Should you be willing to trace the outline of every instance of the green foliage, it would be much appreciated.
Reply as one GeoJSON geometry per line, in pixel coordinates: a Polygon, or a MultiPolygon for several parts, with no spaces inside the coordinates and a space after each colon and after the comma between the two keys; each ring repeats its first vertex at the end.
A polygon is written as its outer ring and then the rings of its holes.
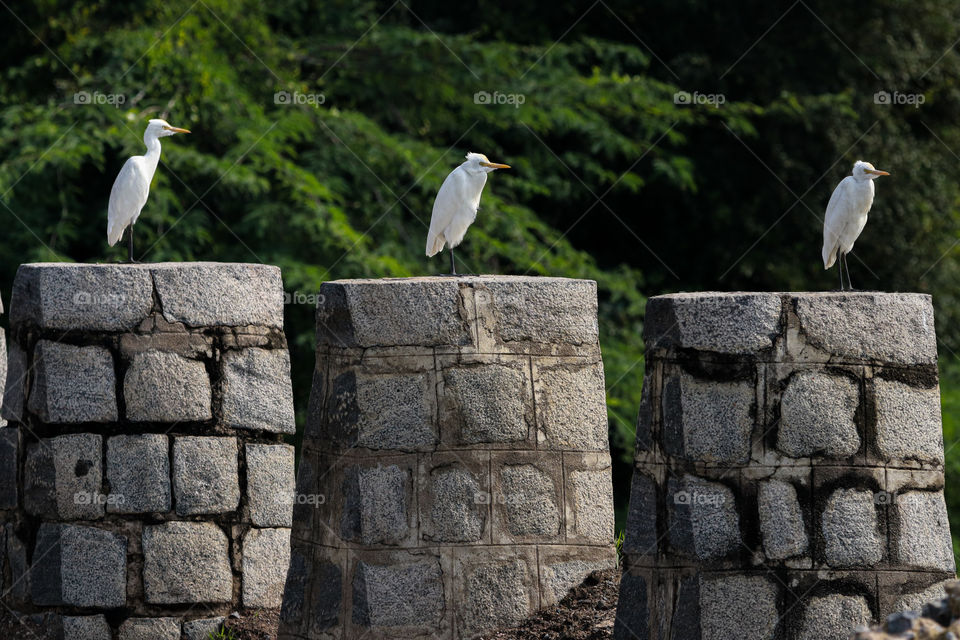
{"type": "Polygon", "coordinates": [[[953,538],[955,556],[960,556],[960,494],[950,489],[960,485],[960,361],[954,358],[940,364],[941,381],[941,394],[945,453],[945,484],[947,488],[945,493],[953,538]]]}
{"type": "MultiPolygon", "coordinates": [[[[592,278],[597,282],[620,521],[629,480],[634,424],[643,372],[642,323],[646,295],[682,289],[829,289],[837,276],[819,267],[820,217],[832,189],[858,157],[894,173],[879,182],[877,202],[851,265],[855,285],[933,292],[944,351],[960,351],[960,301],[954,285],[960,275],[960,184],[952,178],[957,163],[960,59],[953,47],[960,2],[885,0],[851,6],[819,0],[792,5],[749,0],[734,8],[688,0],[614,1],[582,7],[552,3],[452,5],[434,0],[418,3],[219,0],[124,3],[41,0],[14,5],[17,18],[0,22],[0,217],[6,222],[0,255],[0,288],[7,292],[18,264],[38,260],[122,260],[124,248],[104,246],[105,210],[112,181],[126,157],[141,152],[145,120],[159,115],[195,133],[164,140],[163,160],[136,232],[143,260],[262,261],[282,266],[286,289],[304,301],[327,279],[416,275],[444,270],[445,257],[427,261],[422,251],[433,198],[443,178],[472,149],[515,167],[491,176],[476,223],[458,254],[470,271],[592,278]],[[922,108],[874,103],[876,90],[921,93],[922,108]],[[676,104],[677,90],[724,95],[722,106],[676,104]],[[522,96],[523,104],[478,104],[477,93],[522,96]],[[278,105],[275,94],[284,91],[309,101],[278,105]],[[91,95],[90,104],[77,104],[78,91],[91,95]]],[[[287,310],[297,406],[307,406],[313,355],[312,305],[292,303],[287,310]]],[[[945,412],[950,415],[955,378],[947,366],[944,381],[945,412]]]]}
{"type": "Polygon", "coordinates": [[[239,640],[238,638],[231,629],[221,626],[217,631],[208,633],[208,640],[239,640]]]}

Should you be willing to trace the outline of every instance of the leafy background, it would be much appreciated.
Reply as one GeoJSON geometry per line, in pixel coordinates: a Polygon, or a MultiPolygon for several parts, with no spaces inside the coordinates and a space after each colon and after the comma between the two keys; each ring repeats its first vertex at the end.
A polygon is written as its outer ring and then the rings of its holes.
{"type": "Polygon", "coordinates": [[[960,58],[954,48],[960,1],[880,0],[868,3],[749,0],[725,5],[682,0],[450,4],[442,1],[146,0],[135,3],[1,0],[0,10],[0,221],[0,289],[6,298],[19,263],[50,260],[117,261],[125,250],[104,243],[106,202],[113,179],[126,157],[141,152],[144,121],[158,115],[195,133],[164,141],[163,160],[137,231],[141,260],[255,261],[280,265],[291,300],[286,316],[293,357],[295,397],[301,413],[307,404],[313,348],[311,295],[325,279],[417,275],[443,270],[446,256],[429,261],[422,253],[433,197],[444,176],[472,149],[514,166],[489,180],[481,211],[458,255],[470,271],[593,278],[598,282],[617,502],[622,512],[627,498],[634,423],[643,373],[642,325],[646,296],[685,289],[820,290],[836,287],[836,271],[824,272],[819,257],[823,209],[833,187],[860,157],[894,173],[879,183],[877,202],[850,265],[860,288],[933,293],[940,341],[949,503],[954,530],[960,532],[960,491],[949,490],[960,477],[960,249],[960,187],[954,178],[960,159],[960,58]],[[477,103],[480,91],[522,96],[523,104],[477,103]],[[877,104],[877,91],[922,97],[920,104],[877,104]],[[277,104],[280,91],[312,97],[314,104],[277,104]],[[677,104],[677,91],[719,99],[677,104]]]}

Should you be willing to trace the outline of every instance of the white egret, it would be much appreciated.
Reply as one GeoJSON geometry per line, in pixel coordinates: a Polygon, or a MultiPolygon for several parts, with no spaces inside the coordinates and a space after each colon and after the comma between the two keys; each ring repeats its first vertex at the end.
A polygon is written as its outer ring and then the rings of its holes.
{"type": "Polygon", "coordinates": [[[466,155],[466,160],[449,174],[441,185],[434,204],[426,246],[426,256],[431,257],[443,250],[445,243],[449,246],[450,255],[451,275],[456,275],[453,249],[461,243],[467,230],[476,218],[482,192],[487,179],[487,174],[497,169],[509,169],[509,165],[491,162],[485,155],[471,152],[466,155]]]}
{"type": "Polygon", "coordinates": [[[839,266],[841,290],[843,290],[843,271],[846,267],[848,286],[853,289],[847,262],[847,255],[852,249],[867,221],[868,213],[873,203],[875,191],[873,180],[880,176],[889,176],[888,172],[875,169],[872,164],[858,160],[853,166],[852,173],[841,181],[834,191],[827,206],[824,223],[822,256],[825,269],[829,269],[840,256],[841,263],[839,266]]]}
{"type": "Polygon", "coordinates": [[[126,161],[114,182],[109,199],[107,236],[109,245],[113,246],[119,241],[125,229],[129,226],[128,243],[128,257],[130,262],[134,262],[133,249],[133,228],[148,198],[150,185],[158,165],[161,152],[159,138],[173,135],[177,133],[190,133],[189,130],[172,126],[162,119],[151,119],[148,123],[143,139],[148,151],[142,156],[133,156],[126,161]]]}

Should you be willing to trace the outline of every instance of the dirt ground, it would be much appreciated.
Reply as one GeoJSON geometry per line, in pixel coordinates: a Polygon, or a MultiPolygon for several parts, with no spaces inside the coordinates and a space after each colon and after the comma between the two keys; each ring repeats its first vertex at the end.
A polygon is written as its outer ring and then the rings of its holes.
{"type": "MultiPolygon", "coordinates": [[[[484,636],[482,640],[609,640],[612,636],[618,593],[620,575],[617,569],[592,574],[556,606],[544,609],[515,628],[503,630],[484,636]]],[[[279,610],[262,610],[242,615],[238,618],[229,617],[226,622],[227,631],[222,638],[237,640],[275,640],[279,624],[279,610]]],[[[0,640],[59,640],[44,626],[18,622],[6,609],[0,607],[0,640]]]]}
{"type": "Polygon", "coordinates": [[[620,570],[609,570],[592,574],[556,606],[542,610],[515,628],[500,631],[483,637],[483,640],[606,640],[612,638],[620,578],[620,570]]]}
{"type": "MultiPolygon", "coordinates": [[[[243,615],[239,618],[228,618],[224,626],[232,633],[235,640],[275,640],[278,634],[280,610],[262,610],[251,614],[243,615]]],[[[225,638],[231,638],[230,634],[225,634],[225,638]]]]}

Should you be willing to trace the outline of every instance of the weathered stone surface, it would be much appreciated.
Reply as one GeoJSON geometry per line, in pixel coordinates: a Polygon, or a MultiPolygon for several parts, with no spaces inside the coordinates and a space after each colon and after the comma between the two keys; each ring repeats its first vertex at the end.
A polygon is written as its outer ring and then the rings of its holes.
{"type": "Polygon", "coordinates": [[[271,350],[251,348],[240,351],[229,351],[223,354],[224,377],[223,384],[223,417],[227,426],[234,428],[260,430],[283,433],[294,433],[296,429],[290,375],[290,359],[286,349],[271,350]]]}
{"type": "Polygon", "coordinates": [[[772,348],[774,340],[780,331],[781,301],[780,295],[773,293],[683,293],[651,297],[647,304],[644,337],[649,348],[688,348],[721,353],[741,354],[752,353],[772,348]]]}
{"type": "Polygon", "coordinates": [[[804,609],[799,631],[798,640],[847,640],[855,628],[871,623],[872,615],[867,600],[862,596],[829,595],[810,599],[804,609]]]}
{"type": "Polygon", "coordinates": [[[15,340],[9,344],[6,360],[6,377],[3,394],[3,403],[0,415],[5,420],[22,421],[26,381],[28,367],[26,353],[15,340]]]}
{"type": "Polygon", "coordinates": [[[270,529],[251,529],[243,538],[243,606],[250,608],[276,608],[282,605],[284,587],[291,554],[290,537],[290,530],[285,528],[274,528],[270,529]]]}
{"type": "Polygon", "coordinates": [[[409,519],[412,487],[411,472],[397,465],[365,468],[353,465],[345,470],[343,508],[340,525],[340,533],[344,539],[365,544],[400,544],[410,533],[409,519]]]}
{"type": "Polygon", "coordinates": [[[173,446],[173,483],[177,514],[182,515],[215,514],[233,511],[239,506],[240,494],[238,463],[238,445],[235,437],[201,437],[183,436],[175,438],[173,446]]]}
{"type": "Polygon", "coordinates": [[[906,565],[928,569],[947,571],[951,573],[955,571],[954,556],[951,542],[950,529],[945,501],[942,492],[911,491],[897,495],[893,508],[894,527],[897,532],[894,545],[897,550],[897,560],[906,565]]]}
{"type": "Polygon", "coordinates": [[[183,604],[207,602],[231,602],[233,587],[233,577],[230,566],[227,535],[213,523],[169,522],[161,525],[144,527],[143,538],[144,567],[143,571],[145,600],[152,604],[183,604]]]}
{"type": "MultiPolygon", "coordinates": [[[[487,519],[487,501],[483,500],[485,489],[478,478],[468,469],[460,465],[451,464],[431,469],[429,473],[429,491],[430,501],[429,510],[421,516],[428,534],[424,537],[432,542],[451,543],[479,542],[485,530],[487,519]]],[[[425,499],[421,492],[421,500],[425,499]]]]}
{"type": "Polygon", "coordinates": [[[355,393],[355,408],[347,409],[343,415],[338,417],[341,431],[354,430],[357,446],[373,449],[388,449],[414,451],[432,449],[438,440],[434,405],[436,392],[432,377],[422,372],[391,375],[373,375],[349,373],[339,379],[335,396],[336,406],[343,409],[352,398],[346,397],[355,393]]]}
{"type": "Polygon", "coordinates": [[[509,365],[499,364],[488,364],[448,368],[443,372],[444,384],[443,402],[449,419],[459,430],[459,442],[464,444],[505,443],[524,441],[528,438],[532,420],[527,414],[532,401],[532,394],[526,360],[509,365]]]}
{"type": "Polygon", "coordinates": [[[106,348],[95,346],[79,347],[40,339],[35,348],[34,355],[33,383],[29,399],[29,409],[46,423],[114,422],[118,418],[116,395],[116,387],[113,357],[106,348]]]}
{"type": "Polygon", "coordinates": [[[75,264],[68,263],[21,264],[14,282],[10,316],[11,326],[33,324],[42,329],[101,331],[120,331],[133,329],[149,314],[153,306],[153,286],[148,267],[141,265],[75,264]]]}
{"type": "Polygon", "coordinates": [[[796,310],[806,340],[829,353],[844,359],[860,361],[876,361],[900,364],[935,364],[937,360],[937,349],[931,296],[923,294],[899,293],[836,292],[832,293],[805,293],[796,300],[796,310]]]}
{"type": "Polygon", "coordinates": [[[609,560],[571,560],[559,562],[544,562],[541,568],[541,607],[552,606],[561,600],[574,588],[578,586],[594,571],[609,569],[616,563],[612,556],[609,560]]]}
{"type": "Polygon", "coordinates": [[[176,422],[209,420],[212,416],[210,381],[203,363],[176,354],[159,351],[148,351],[134,356],[124,378],[124,395],[126,403],[126,417],[135,422],[176,422]]]}
{"type": "Polygon", "coordinates": [[[10,583],[7,587],[6,593],[14,603],[25,603],[30,599],[31,589],[31,568],[27,562],[27,548],[14,529],[12,523],[7,523],[4,528],[4,537],[6,541],[5,553],[10,575],[10,583]]]}
{"type": "Polygon", "coordinates": [[[539,448],[587,451],[591,450],[604,451],[609,450],[608,429],[603,368],[600,362],[583,366],[576,366],[564,364],[550,365],[540,362],[535,365],[535,400],[537,415],[539,448]]]}
{"type": "Polygon", "coordinates": [[[121,624],[119,631],[119,640],[181,640],[181,624],[179,619],[170,617],[164,618],[130,618],[121,624]]]}
{"type": "Polygon", "coordinates": [[[280,270],[276,266],[257,264],[202,263],[163,263],[149,265],[160,301],[164,316],[168,322],[182,322],[191,327],[210,326],[241,326],[256,325],[282,329],[284,296],[280,270]]]}
{"type": "Polygon", "coordinates": [[[291,527],[293,523],[293,505],[296,489],[294,447],[287,445],[274,445],[246,444],[247,490],[251,521],[257,527],[291,527]]]}
{"type": "Polygon", "coordinates": [[[822,534],[825,542],[825,554],[827,563],[833,567],[858,566],[873,566],[882,559],[884,542],[879,532],[877,514],[873,493],[867,490],[853,489],[838,489],[829,497],[821,519],[822,534]]]}
{"type": "Polygon", "coordinates": [[[928,603],[940,601],[947,597],[945,586],[948,581],[944,581],[935,584],[922,591],[913,593],[909,593],[897,599],[893,612],[906,611],[919,611],[928,603]]]}
{"type": "Polygon", "coordinates": [[[568,539],[575,538],[581,542],[590,542],[600,544],[608,543],[614,536],[614,518],[613,495],[610,466],[593,470],[578,470],[570,471],[566,493],[568,502],[572,506],[571,513],[567,514],[568,539]]]}
{"type": "Polygon", "coordinates": [[[874,381],[876,396],[877,431],[877,446],[881,454],[888,459],[911,459],[938,464],[943,464],[943,444],[939,390],[935,387],[930,389],[920,389],[898,382],[878,378],[874,381]]]}
{"type": "Polygon", "coordinates": [[[808,547],[808,538],[796,489],[791,483],[777,480],[770,480],[758,484],[758,503],[764,551],[769,560],[784,560],[791,557],[806,554],[808,547]]]}
{"type": "Polygon", "coordinates": [[[313,548],[308,545],[302,545],[307,548],[300,548],[300,545],[292,545],[290,563],[286,577],[281,614],[281,623],[298,630],[302,623],[307,597],[308,585],[311,579],[314,566],[312,555],[313,548]]]}
{"type": "Polygon", "coordinates": [[[700,585],[700,601],[702,638],[713,640],[773,640],[776,636],[776,630],[779,617],[777,606],[778,590],[776,584],[764,577],[758,577],[734,575],[727,577],[703,579],[700,585]]]}
{"type": "Polygon", "coordinates": [[[779,423],[777,449],[790,456],[797,457],[820,455],[838,458],[845,458],[853,455],[859,450],[861,442],[854,416],[859,405],[859,384],[846,376],[829,374],[819,370],[797,372],[790,380],[781,400],[781,419],[779,423]]]}
{"type": "Polygon", "coordinates": [[[489,305],[495,318],[494,329],[496,336],[505,343],[516,342],[586,345],[595,345],[598,341],[597,306],[596,283],[592,281],[537,277],[498,277],[473,279],[478,311],[483,314],[483,307],[489,305]],[[484,294],[491,296],[489,301],[484,298],[484,294]]]}
{"type": "Polygon", "coordinates": [[[292,548],[290,568],[288,572],[281,615],[282,625],[286,628],[298,629],[302,626],[312,629],[314,633],[327,631],[341,623],[344,578],[340,559],[333,556],[337,553],[326,548],[318,552],[316,559],[312,557],[312,547],[305,549],[292,548]]]}
{"type": "Polygon", "coordinates": [[[639,454],[650,451],[653,444],[654,414],[653,399],[653,377],[649,371],[644,376],[641,393],[640,404],[636,425],[636,430],[635,453],[639,454]]]}
{"type": "Polygon", "coordinates": [[[561,522],[561,512],[556,500],[557,490],[554,480],[549,474],[534,464],[506,464],[500,470],[500,488],[502,495],[493,496],[502,506],[506,521],[505,528],[510,535],[516,537],[552,537],[560,534],[561,522]]]}
{"type": "Polygon", "coordinates": [[[62,621],[64,636],[64,640],[112,640],[112,631],[104,615],[94,615],[92,616],[63,616],[62,621]]]}
{"type": "Polygon", "coordinates": [[[126,599],[126,564],[127,538],[110,532],[90,527],[61,524],[42,523],[40,527],[34,552],[30,586],[34,604],[45,606],[70,606],[108,609],[124,606],[126,599]]]}
{"type": "Polygon", "coordinates": [[[107,510],[113,513],[136,513],[165,512],[171,510],[170,467],[167,436],[158,434],[145,434],[141,435],[117,436],[109,438],[107,446],[107,478],[111,487],[107,510]]]}
{"type": "Polygon", "coordinates": [[[18,480],[18,463],[20,447],[20,432],[18,428],[0,428],[0,509],[17,509],[19,497],[18,480]]]}
{"type": "Polygon", "coordinates": [[[648,640],[650,636],[650,618],[648,588],[647,579],[642,575],[624,572],[621,578],[618,604],[614,626],[614,639],[619,640],[648,640]]]}
{"type": "Polygon", "coordinates": [[[754,384],[747,382],[720,382],[701,380],[684,373],[664,380],[663,401],[664,445],[669,454],[703,462],[744,463],[750,459],[751,433],[754,425],[751,409],[755,401],[754,384]]]}
{"type": "Polygon", "coordinates": [[[225,619],[224,617],[209,618],[194,620],[182,623],[183,635],[186,640],[210,640],[211,637],[216,638],[223,626],[225,619]]]}
{"type": "Polygon", "coordinates": [[[488,630],[514,626],[533,612],[536,605],[535,596],[529,585],[536,583],[536,569],[521,557],[498,561],[492,557],[489,561],[464,567],[462,575],[465,601],[458,603],[457,616],[459,620],[458,626],[466,637],[488,630]]]}
{"type": "Polygon", "coordinates": [[[103,464],[102,455],[102,437],[95,434],[72,434],[42,440],[28,446],[24,467],[24,500],[26,512],[55,520],[90,520],[102,517],[104,513],[105,496],[101,493],[103,464]]]}
{"type": "Polygon", "coordinates": [[[434,558],[418,562],[378,564],[361,561],[357,563],[352,586],[353,596],[352,620],[355,625],[371,629],[381,629],[393,627],[414,627],[432,630],[439,629],[445,610],[444,586],[440,562],[434,558]]]}
{"type": "Polygon", "coordinates": [[[635,469],[633,474],[624,540],[624,553],[646,556],[656,556],[658,549],[659,536],[657,532],[657,485],[651,477],[635,469]]]}
{"type": "MultiPolygon", "coordinates": [[[[7,360],[6,333],[2,330],[0,330],[0,391],[5,390],[6,386],[7,370],[7,360]]],[[[7,422],[2,415],[2,411],[0,411],[0,427],[6,426],[7,422]]]]}
{"type": "Polygon", "coordinates": [[[737,550],[741,543],[738,514],[733,492],[723,484],[704,480],[691,475],[687,475],[680,479],[671,476],[668,481],[668,513],[670,520],[669,538],[672,546],[680,552],[705,560],[719,559],[737,550]]]}
{"type": "Polygon", "coordinates": [[[460,278],[410,278],[383,280],[352,280],[325,282],[320,287],[321,300],[317,309],[317,343],[340,347],[362,347],[415,345],[429,347],[443,345],[464,345],[473,342],[473,329],[461,314],[460,278]]]}

